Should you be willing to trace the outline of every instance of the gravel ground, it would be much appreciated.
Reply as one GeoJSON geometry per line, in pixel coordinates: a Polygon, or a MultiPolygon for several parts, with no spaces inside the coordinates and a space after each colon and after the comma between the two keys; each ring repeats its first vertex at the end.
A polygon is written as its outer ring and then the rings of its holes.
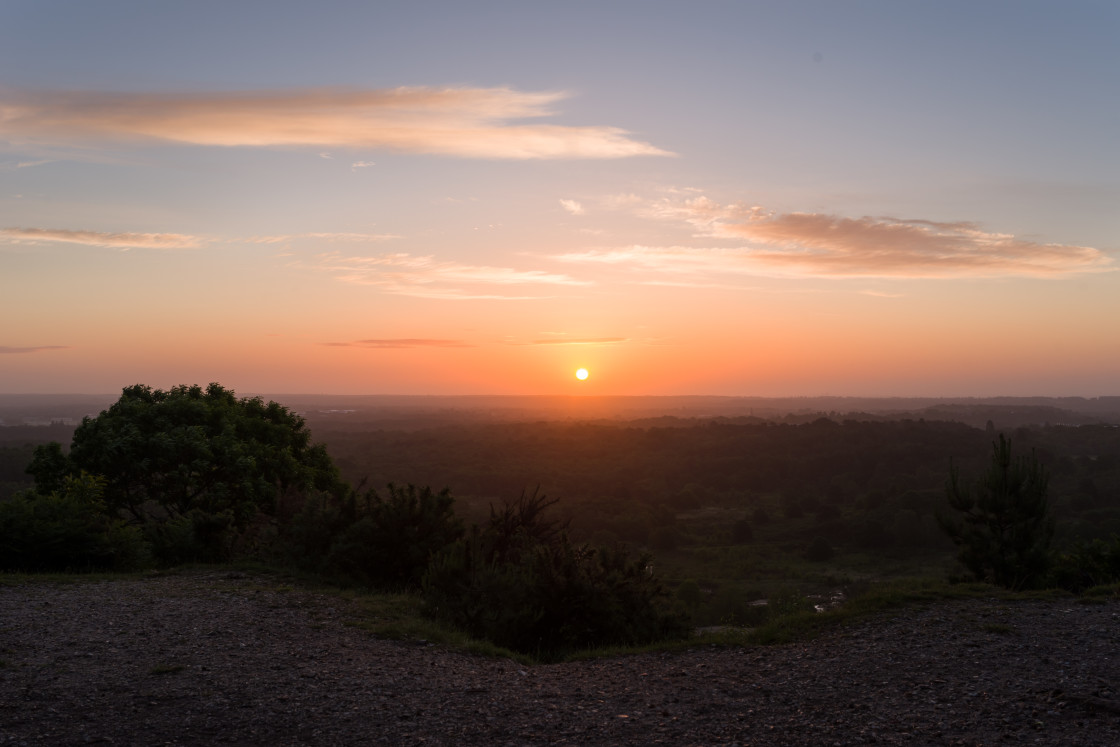
{"type": "Polygon", "coordinates": [[[698,647],[689,651],[530,667],[513,662],[460,655],[432,646],[379,640],[346,624],[346,601],[301,591],[282,592],[250,575],[205,573],[70,584],[34,583],[0,588],[0,745],[391,744],[742,745],[975,744],[1120,745],[1120,603],[957,601],[898,611],[799,644],[761,648],[698,647]]]}

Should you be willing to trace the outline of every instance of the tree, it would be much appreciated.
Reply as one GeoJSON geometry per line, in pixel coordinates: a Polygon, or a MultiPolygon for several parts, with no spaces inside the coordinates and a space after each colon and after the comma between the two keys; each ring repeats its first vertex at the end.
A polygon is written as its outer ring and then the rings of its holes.
{"type": "Polygon", "coordinates": [[[958,471],[952,467],[947,485],[948,502],[960,518],[938,515],[939,524],[960,549],[958,559],[976,578],[1012,589],[1033,588],[1043,583],[1051,561],[1049,550],[1054,530],[1047,499],[1048,475],[1033,453],[1029,458],[1012,458],[1010,442],[1000,434],[998,443],[993,442],[992,462],[987,474],[971,489],[961,483],[958,471]]]}
{"type": "Polygon", "coordinates": [[[206,389],[196,386],[180,386],[164,391],[138,384],[124,389],[119,400],[95,418],[85,418],[75,431],[69,455],[64,458],[57,443],[38,448],[29,470],[35,475],[38,492],[46,493],[57,487],[66,476],[84,472],[105,478],[103,498],[110,513],[125,515],[140,524],[193,521],[196,526],[216,523],[242,530],[259,514],[273,514],[278,499],[289,491],[317,489],[337,492],[346,489],[323,446],[313,445],[303,419],[277,403],[255,398],[236,398],[234,392],[212,382],[206,389]]]}

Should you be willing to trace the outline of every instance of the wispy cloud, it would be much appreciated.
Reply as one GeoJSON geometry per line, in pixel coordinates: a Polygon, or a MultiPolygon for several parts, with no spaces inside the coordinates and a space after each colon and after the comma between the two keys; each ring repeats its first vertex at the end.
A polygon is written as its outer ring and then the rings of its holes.
{"type": "Polygon", "coordinates": [[[11,347],[13,346],[0,346],[0,354],[24,354],[35,353],[43,351],[69,349],[70,346],[47,345],[49,346],[11,347]]]}
{"type": "Polygon", "coordinates": [[[38,160],[11,162],[6,162],[0,163],[0,171],[6,171],[10,170],[31,168],[47,164],[56,162],[57,159],[39,159],[38,160]]]}
{"type": "Polygon", "coordinates": [[[383,349],[418,348],[456,348],[475,347],[461,340],[415,338],[392,338],[390,339],[370,339],[347,342],[335,342],[321,343],[326,346],[383,349]]]}
{"type": "Polygon", "coordinates": [[[559,203],[565,210],[573,215],[581,215],[585,213],[585,210],[581,203],[575,200],[564,199],[560,199],[559,203]]]}
{"type": "Polygon", "coordinates": [[[577,286],[589,284],[566,275],[534,270],[518,270],[513,268],[469,265],[438,260],[430,256],[416,256],[405,253],[397,253],[374,256],[344,256],[335,251],[318,256],[318,268],[331,273],[338,279],[345,282],[378,287],[390,293],[428,298],[451,299],[489,299],[524,300],[542,297],[537,295],[493,293],[479,288],[489,286],[577,286]]]}
{"type": "Polygon", "coordinates": [[[368,161],[360,160],[361,161],[356,161],[351,164],[351,170],[354,171],[361,169],[372,167],[376,165],[376,163],[372,161],[368,161]]]}
{"type": "Polygon", "coordinates": [[[365,242],[377,242],[402,238],[395,234],[373,234],[349,232],[311,232],[309,233],[270,235],[264,235],[251,237],[241,240],[247,243],[274,244],[303,239],[311,239],[332,242],[358,243],[365,242]]]}
{"type": "Polygon", "coordinates": [[[1110,270],[1113,261],[1103,251],[1091,247],[1035,242],[1009,234],[988,232],[975,223],[877,217],[851,218],[823,213],[777,213],[758,206],[742,204],[723,205],[703,196],[682,200],[666,199],[636,207],[639,214],[654,218],[681,221],[695,228],[698,237],[736,241],[741,245],[731,249],[675,247],[633,247],[568,254],[558,257],[563,260],[638,265],[665,272],[674,269],[751,272],[798,276],[924,278],[1035,277],[1044,278],[1110,270]]]}
{"type": "Polygon", "coordinates": [[[564,262],[635,267],[655,272],[672,273],[688,272],[692,273],[725,272],[734,271],[748,274],[753,271],[746,262],[745,252],[737,249],[701,248],[682,246],[655,247],[640,245],[588,250],[554,255],[553,258],[564,262]]]}
{"type": "Polygon", "coordinates": [[[200,237],[181,234],[159,233],[112,233],[81,230],[28,228],[0,228],[0,238],[16,242],[37,242],[44,241],[72,243],[93,246],[118,248],[174,249],[197,248],[206,242],[200,237]]]}
{"type": "Polygon", "coordinates": [[[594,345],[615,344],[627,342],[629,338],[615,337],[603,337],[601,338],[570,338],[548,339],[540,339],[532,341],[531,345],[594,345]]]}
{"type": "Polygon", "coordinates": [[[552,106],[567,95],[559,92],[525,92],[504,88],[407,88],[358,90],[330,88],[191,94],[13,91],[0,92],[0,139],[37,144],[139,143],[155,141],[212,146],[231,146],[389,149],[397,151],[480,158],[536,159],[545,158],[609,158],[672,154],[633,138],[623,129],[605,126],[573,126],[512,121],[552,116],[552,106]]]}

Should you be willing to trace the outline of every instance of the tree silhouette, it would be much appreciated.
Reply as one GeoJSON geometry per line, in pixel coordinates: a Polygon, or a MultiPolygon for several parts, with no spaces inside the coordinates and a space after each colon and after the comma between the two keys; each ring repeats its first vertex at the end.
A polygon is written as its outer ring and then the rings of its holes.
{"type": "Polygon", "coordinates": [[[1010,441],[1000,434],[998,443],[994,442],[991,466],[985,476],[977,482],[974,489],[962,484],[957,470],[952,466],[947,486],[949,504],[958,514],[957,518],[938,514],[938,523],[960,549],[958,559],[977,578],[1011,589],[1033,588],[1043,583],[1050,564],[1049,548],[1054,532],[1054,522],[1050,515],[1047,497],[1048,475],[1033,452],[1029,458],[1012,458],[1010,441]]]}

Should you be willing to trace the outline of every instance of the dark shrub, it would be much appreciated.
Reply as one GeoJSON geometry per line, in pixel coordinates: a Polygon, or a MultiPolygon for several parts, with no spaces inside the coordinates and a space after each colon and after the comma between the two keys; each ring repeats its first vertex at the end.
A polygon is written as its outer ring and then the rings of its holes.
{"type": "Polygon", "coordinates": [[[453,514],[453,500],[447,489],[435,494],[428,486],[418,490],[413,484],[403,489],[390,484],[385,498],[370,490],[359,504],[357,520],[342,530],[332,542],[326,558],[326,570],[330,575],[371,587],[394,589],[419,586],[431,558],[463,535],[462,522],[453,514]]]}
{"type": "Polygon", "coordinates": [[[592,646],[640,644],[688,633],[683,615],[666,610],[667,594],[653,575],[649,555],[632,555],[622,546],[604,547],[571,544],[562,525],[544,517],[544,510],[555,503],[538,494],[528,497],[523,494],[517,502],[492,511],[490,521],[434,558],[423,584],[426,613],[502,646],[548,658],[592,646]]]}
{"type": "Polygon", "coordinates": [[[105,483],[102,479],[83,474],[61,479],[58,491],[45,494],[26,492],[0,504],[0,569],[14,571],[130,570],[142,566],[147,559],[147,548],[140,530],[110,515],[102,498],[105,483]]]}
{"type": "Polygon", "coordinates": [[[834,556],[835,552],[831,544],[824,538],[819,536],[815,538],[806,551],[805,558],[813,562],[821,562],[829,560],[834,556]]]}
{"type": "Polygon", "coordinates": [[[1114,535],[1108,543],[1098,539],[1088,543],[1080,542],[1068,552],[1056,555],[1052,572],[1052,582],[1058,587],[1079,594],[1092,587],[1120,582],[1120,538],[1114,535]]]}

